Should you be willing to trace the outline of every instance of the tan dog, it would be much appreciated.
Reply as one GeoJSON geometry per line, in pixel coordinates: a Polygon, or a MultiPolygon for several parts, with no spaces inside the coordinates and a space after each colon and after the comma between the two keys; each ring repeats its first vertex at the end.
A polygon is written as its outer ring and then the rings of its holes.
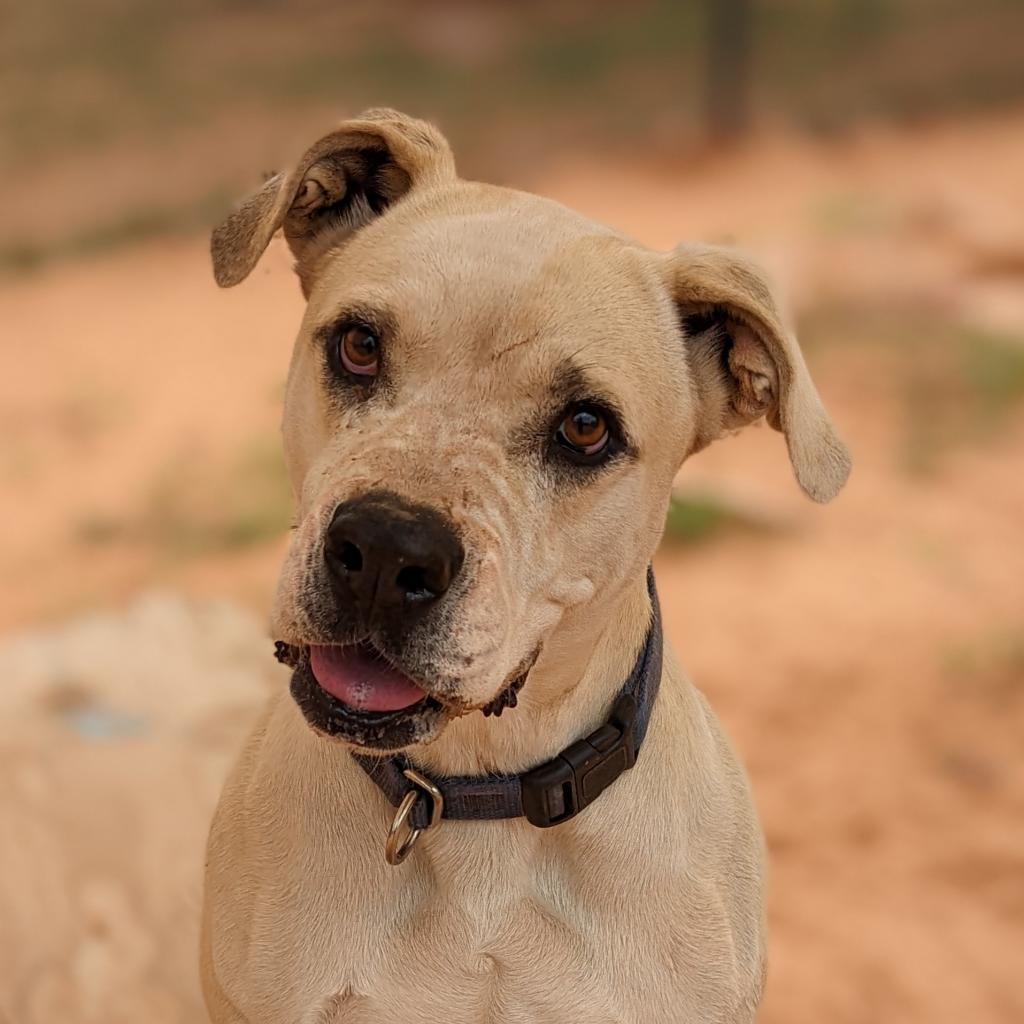
{"type": "Polygon", "coordinates": [[[387,755],[401,748],[426,780],[528,771],[600,726],[645,643],[652,615],[645,574],[661,534],[673,479],[683,459],[724,433],[763,417],[784,433],[798,482],[818,502],[835,496],[850,466],[760,273],[728,251],[700,246],[656,254],[548,200],[457,179],[448,145],[432,127],[390,111],[371,111],[319,140],[289,173],[269,181],[213,234],[215,278],[225,287],[242,281],[282,226],[308,303],[289,371],[284,420],[286,455],[297,503],[297,526],[278,592],[273,626],[285,657],[296,666],[291,693],[273,699],[227,784],[210,836],[202,958],[205,999],[216,1024],[308,1024],[334,1022],[746,1022],[754,1018],[765,961],[761,837],[742,770],[704,700],[666,654],[661,686],[639,758],[582,813],[549,829],[524,820],[448,821],[422,834],[401,866],[386,863],[383,844],[395,810],[349,752],[387,755]]]}

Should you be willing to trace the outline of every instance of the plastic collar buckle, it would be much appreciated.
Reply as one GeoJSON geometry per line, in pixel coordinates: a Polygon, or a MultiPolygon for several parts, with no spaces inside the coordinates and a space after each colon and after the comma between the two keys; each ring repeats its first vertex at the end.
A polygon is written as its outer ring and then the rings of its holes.
{"type": "Polygon", "coordinates": [[[608,722],[586,737],[572,744],[551,760],[521,776],[522,804],[526,818],[536,827],[550,827],[571,819],[595,800],[606,788],[635,763],[636,751],[633,727],[637,704],[630,694],[619,697],[613,708],[608,722]]]}

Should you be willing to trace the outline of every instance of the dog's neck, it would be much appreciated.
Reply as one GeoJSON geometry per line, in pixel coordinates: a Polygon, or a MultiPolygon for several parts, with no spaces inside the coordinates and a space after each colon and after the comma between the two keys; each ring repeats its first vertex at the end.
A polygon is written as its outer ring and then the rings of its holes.
{"type": "Polygon", "coordinates": [[[519,696],[518,704],[497,717],[475,712],[453,721],[436,741],[410,753],[410,760],[435,777],[519,772],[545,761],[598,726],[608,714],[611,703],[631,671],[649,628],[651,607],[645,578],[641,576],[597,610],[589,606],[585,613],[568,613],[547,641],[519,696]]]}

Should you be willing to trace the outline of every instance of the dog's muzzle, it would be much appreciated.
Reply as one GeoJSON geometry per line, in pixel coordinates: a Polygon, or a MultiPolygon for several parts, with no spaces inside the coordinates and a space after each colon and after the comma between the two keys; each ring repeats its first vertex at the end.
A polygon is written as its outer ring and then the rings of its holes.
{"type": "Polygon", "coordinates": [[[450,681],[438,677],[431,663],[431,652],[440,648],[446,623],[452,620],[445,607],[459,599],[454,587],[464,574],[465,551],[453,523],[438,509],[412,503],[392,492],[378,489],[345,501],[334,508],[324,533],[314,606],[316,627],[308,638],[292,637],[279,652],[294,669],[290,691],[310,725],[317,731],[359,747],[385,752],[431,739],[461,707],[450,681]]]}

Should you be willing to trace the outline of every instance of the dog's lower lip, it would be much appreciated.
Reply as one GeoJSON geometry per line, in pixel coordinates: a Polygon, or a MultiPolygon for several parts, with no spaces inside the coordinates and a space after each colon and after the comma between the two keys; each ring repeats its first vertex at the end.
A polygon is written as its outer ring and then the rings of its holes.
{"type": "Polygon", "coordinates": [[[440,729],[450,715],[435,697],[424,694],[422,699],[408,707],[387,711],[373,711],[356,708],[331,695],[316,678],[311,667],[308,647],[287,645],[282,659],[293,667],[290,692],[307,722],[317,733],[346,742],[355,747],[380,752],[394,751],[422,741],[440,729]]]}

